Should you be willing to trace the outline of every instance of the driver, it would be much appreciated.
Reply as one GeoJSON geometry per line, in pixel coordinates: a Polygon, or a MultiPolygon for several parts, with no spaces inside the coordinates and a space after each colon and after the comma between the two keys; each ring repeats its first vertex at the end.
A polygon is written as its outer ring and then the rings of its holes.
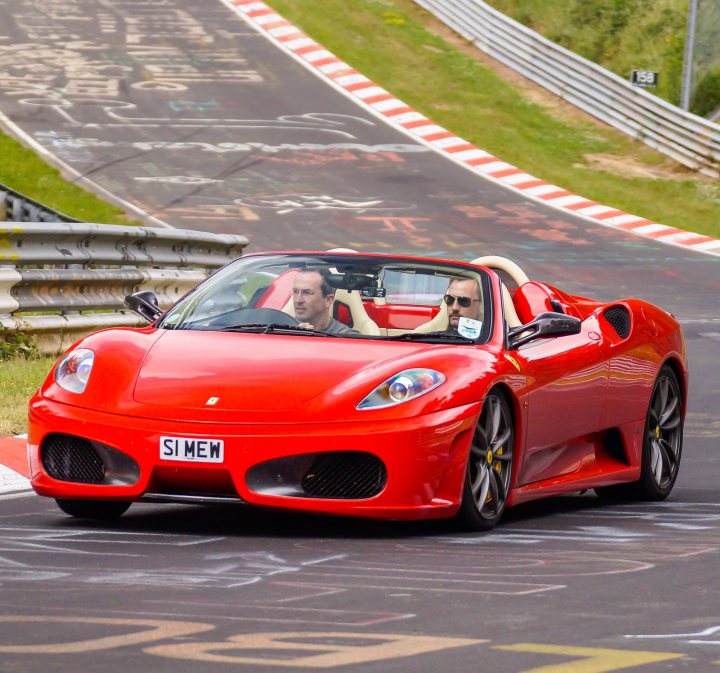
{"type": "Polygon", "coordinates": [[[359,334],[359,332],[338,321],[331,317],[329,312],[334,300],[334,290],[327,280],[327,272],[315,270],[303,269],[296,274],[293,285],[292,295],[295,315],[299,322],[300,327],[333,334],[359,334]]]}
{"type": "Polygon", "coordinates": [[[465,317],[480,321],[482,317],[482,306],[479,283],[475,280],[468,278],[452,279],[443,298],[448,314],[448,332],[457,334],[460,318],[465,317]]]}

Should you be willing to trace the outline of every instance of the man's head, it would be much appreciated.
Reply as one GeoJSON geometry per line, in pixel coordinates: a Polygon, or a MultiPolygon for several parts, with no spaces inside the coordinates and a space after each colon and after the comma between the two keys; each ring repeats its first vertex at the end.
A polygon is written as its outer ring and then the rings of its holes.
{"type": "Polygon", "coordinates": [[[478,282],[473,279],[455,279],[450,282],[444,298],[448,313],[449,328],[457,330],[460,317],[466,317],[479,320],[482,314],[482,304],[480,300],[480,290],[478,282]]]}
{"type": "Polygon", "coordinates": [[[309,323],[317,330],[322,330],[330,323],[329,309],[334,299],[334,291],[320,271],[303,269],[296,274],[293,285],[293,300],[295,315],[300,323],[309,323]]]}

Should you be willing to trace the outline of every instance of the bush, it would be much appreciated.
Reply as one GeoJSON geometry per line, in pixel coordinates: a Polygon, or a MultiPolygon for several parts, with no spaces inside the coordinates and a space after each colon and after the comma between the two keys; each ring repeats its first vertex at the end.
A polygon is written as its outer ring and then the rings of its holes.
{"type": "Polygon", "coordinates": [[[38,351],[37,346],[32,338],[27,334],[19,329],[13,329],[0,325],[0,360],[3,360],[15,357],[23,357],[28,358],[38,356],[38,351]]]}
{"type": "Polygon", "coordinates": [[[720,107],[720,67],[707,73],[700,81],[695,88],[692,97],[690,108],[692,112],[700,116],[706,116],[720,107]]]}

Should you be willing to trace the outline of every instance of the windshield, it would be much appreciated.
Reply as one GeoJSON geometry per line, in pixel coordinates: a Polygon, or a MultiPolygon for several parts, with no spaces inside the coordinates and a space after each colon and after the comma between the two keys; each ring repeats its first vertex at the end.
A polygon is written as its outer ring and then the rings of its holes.
{"type": "Polygon", "coordinates": [[[166,329],[253,332],[387,340],[412,340],[439,343],[484,343],[489,338],[491,319],[490,284],[486,272],[466,264],[374,255],[328,253],[315,255],[293,254],[255,255],[242,257],[215,273],[176,305],[156,325],[166,329]]]}

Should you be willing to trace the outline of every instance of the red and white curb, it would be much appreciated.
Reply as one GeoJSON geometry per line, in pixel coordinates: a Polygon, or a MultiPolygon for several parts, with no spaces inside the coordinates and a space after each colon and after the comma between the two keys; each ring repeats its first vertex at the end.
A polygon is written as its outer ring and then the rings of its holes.
{"type": "Polygon", "coordinates": [[[19,496],[32,490],[28,477],[29,471],[27,467],[26,452],[26,441],[24,436],[0,438],[0,500],[19,496]]]}
{"type": "Polygon", "coordinates": [[[317,43],[263,2],[255,0],[220,0],[243,17],[253,27],[313,72],[321,76],[366,109],[390,123],[410,136],[477,174],[533,199],[600,224],[699,252],[720,256],[720,240],[655,222],[582,197],[533,176],[477,147],[436,124],[367,78],[317,43]]]}
{"type": "Polygon", "coordinates": [[[31,490],[31,488],[29,480],[16,472],[0,464],[0,499],[5,495],[10,494],[14,494],[31,490]]]}

